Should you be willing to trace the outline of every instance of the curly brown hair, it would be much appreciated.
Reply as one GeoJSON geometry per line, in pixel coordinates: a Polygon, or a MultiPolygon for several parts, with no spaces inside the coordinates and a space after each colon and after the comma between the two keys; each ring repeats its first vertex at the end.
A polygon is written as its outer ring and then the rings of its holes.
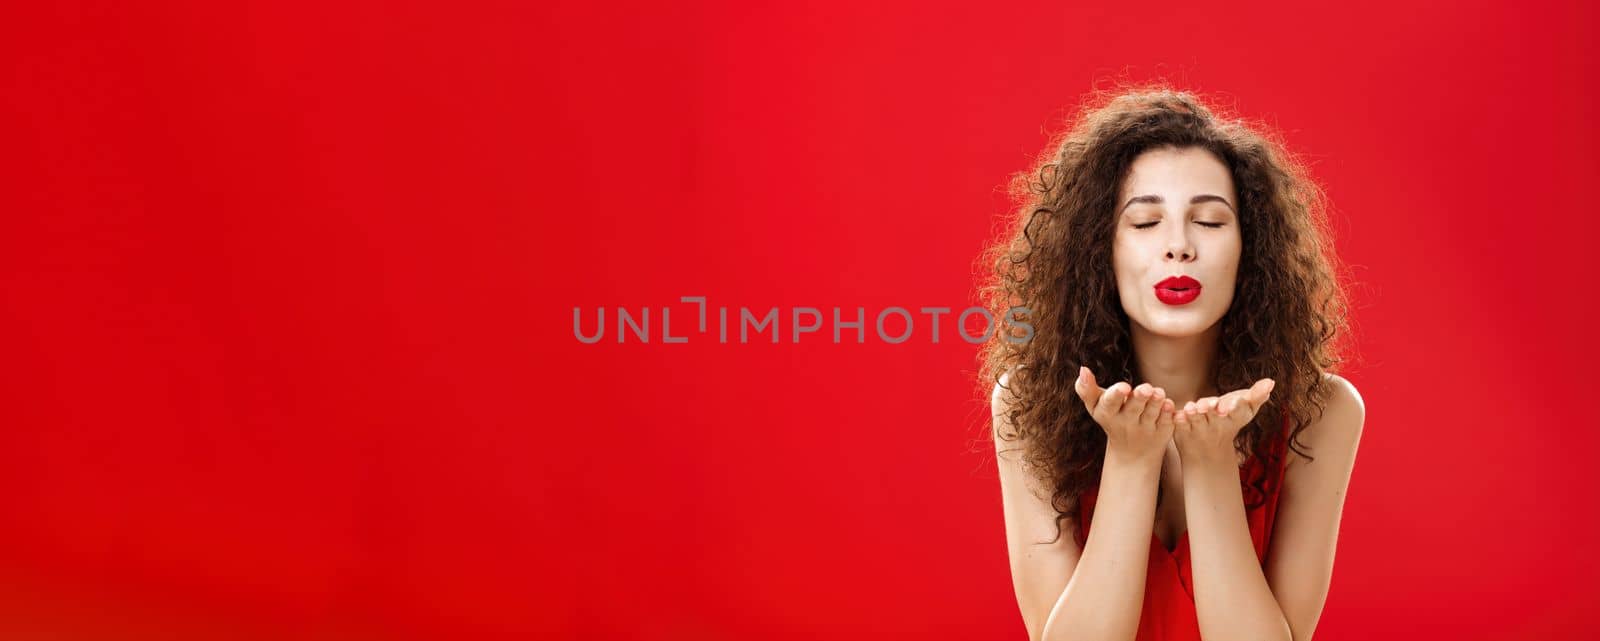
{"type": "MultiPolygon", "coordinates": [[[[1347,305],[1321,190],[1266,126],[1220,115],[1195,95],[1158,84],[1091,93],[1065,132],[1054,137],[1033,168],[1013,175],[1010,194],[1017,205],[1003,235],[980,257],[985,280],[978,288],[986,308],[1026,321],[1033,333],[1028,341],[999,333],[984,347],[978,385],[984,397],[1010,392],[1008,419],[1016,433],[989,435],[998,441],[1022,441],[1023,462],[1034,478],[1053,490],[1057,533],[1101,474],[1107,439],[1072,388],[1080,365],[1089,367],[1100,381],[1143,382],[1134,364],[1128,316],[1120,304],[1112,266],[1115,199],[1134,159],[1147,149],[1199,147],[1215,155],[1230,171],[1237,190],[1242,243],[1235,296],[1221,323],[1218,356],[1208,377],[1218,390],[1242,389],[1265,377],[1276,382],[1272,397],[1235,439],[1239,453],[1275,464],[1271,438],[1283,438],[1287,418],[1289,445],[1298,456],[1312,458],[1295,439],[1326,408],[1327,370],[1342,361],[1347,305]]],[[[1265,475],[1256,473],[1249,483],[1248,509],[1263,504],[1265,475]]]]}

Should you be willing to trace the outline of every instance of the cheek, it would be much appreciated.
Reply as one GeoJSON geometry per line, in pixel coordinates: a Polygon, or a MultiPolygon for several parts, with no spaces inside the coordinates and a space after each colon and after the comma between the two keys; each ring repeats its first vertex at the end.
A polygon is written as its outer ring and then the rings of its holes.
{"type": "Polygon", "coordinates": [[[1113,275],[1116,282],[1120,287],[1126,287],[1138,281],[1140,272],[1136,265],[1126,264],[1121,260],[1113,259],[1113,275]]]}
{"type": "Polygon", "coordinates": [[[1139,255],[1137,248],[1130,245],[1127,241],[1120,239],[1113,244],[1112,257],[1112,263],[1118,281],[1135,274],[1138,266],[1133,258],[1139,255]]]}
{"type": "Polygon", "coordinates": [[[1201,251],[1207,251],[1214,259],[1214,264],[1231,269],[1239,264],[1242,258],[1242,247],[1238,237],[1217,239],[1201,251]]]}

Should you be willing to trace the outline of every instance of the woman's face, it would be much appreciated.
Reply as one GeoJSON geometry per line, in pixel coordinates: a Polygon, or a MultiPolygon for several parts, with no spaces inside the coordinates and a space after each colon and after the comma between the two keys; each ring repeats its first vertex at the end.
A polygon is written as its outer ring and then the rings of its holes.
{"type": "Polygon", "coordinates": [[[1113,247],[1114,271],[1121,303],[1131,322],[1149,333],[1170,337],[1187,337],[1203,333],[1221,320],[1231,304],[1242,246],[1236,196],[1230,172],[1223,163],[1207,151],[1197,148],[1149,150],[1136,157],[1120,189],[1113,247]],[[1194,282],[1173,281],[1171,277],[1187,277],[1194,282]]]}

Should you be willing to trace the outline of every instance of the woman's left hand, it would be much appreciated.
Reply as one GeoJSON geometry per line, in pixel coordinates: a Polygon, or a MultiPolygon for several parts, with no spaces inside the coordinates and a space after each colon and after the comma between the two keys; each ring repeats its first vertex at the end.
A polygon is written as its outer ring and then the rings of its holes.
{"type": "Polygon", "coordinates": [[[1187,403],[1175,416],[1174,442],[1185,462],[1202,459],[1238,463],[1234,440],[1239,431],[1255,417],[1258,411],[1268,399],[1275,382],[1270,379],[1261,379],[1250,388],[1233,391],[1218,397],[1208,397],[1187,403]]]}

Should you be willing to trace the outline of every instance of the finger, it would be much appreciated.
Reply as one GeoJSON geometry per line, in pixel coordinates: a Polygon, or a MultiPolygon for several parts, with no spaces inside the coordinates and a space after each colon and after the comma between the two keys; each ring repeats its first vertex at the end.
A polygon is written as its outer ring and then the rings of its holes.
{"type": "Polygon", "coordinates": [[[1264,405],[1269,398],[1272,391],[1275,387],[1275,381],[1269,378],[1257,382],[1250,390],[1252,402],[1254,407],[1258,408],[1264,405]]]}
{"type": "Polygon", "coordinates": [[[1150,386],[1148,390],[1150,394],[1140,416],[1140,420],[1148,424],[1153,424],[1158,417],[1163,406],[1166,400],[1164,390],[1154,386],[1150,386]]]}
{"type": "Polygon", "coordinates": [[[1249,407],[1245,396],[1241,395],[1230,395],[1219,403],[1218,414],[1223,417],[1233,416],[1237,418],[1248,415],[1249,407]]]}
{"type": "Polygon", "coordinates": [[[1217,404],[1217,414],[1224,417],[1228,416],[1240,407],[1243,403],[1247,402],[1249,390],[1240,390],[1230,393],[1220,398],[1217,404]]]}
{"type": "Polygon", "coordinates": [[[1145,405],[1150,397],[1150,386],[1147,384],[1141,384],[1132,388],[1130,396],[1126,401],[1121,411],[1132,416],[1135,420],[1143,413],[1145,405]]]}
{"type": "Polygon", "coordinates": [[[1132,389],[1124,382],[1117,382],[1106,389],[1102,395],[1096,409],[1102,417],[1117,414],[1122,410],[1132,389]]]}
{"type": "Polygon", "coordinates": [[[1220,414],[1226,416],[1233,411],[1240,410],[1247,412],[1242,419],[1248,421],[1266,401],[1274,384],[1270,379],[1262,379],[1248,389],[1237,391],[1229,394],[1220,414]]]}
{"type": "Polygon", "coordinates": [[[1170,431],[1175,427],[1174,422],[1175,418],[1174,405],[1172,399],[1163,398],[1160,404],[1158,414],[1155,423],[1158,430],[1170,431]]]}
{"type": "Polygon", "coordinates": [[[1234,410],[1241,422],[1248,422],[1254,418],[1265,400],[1265,396],[1257,393],[1257,387],[1253,387],[1239,396],[1234,403],[1234,410]]]}
{"type": "Polygon", "coordinates": [[[1092,413],[1098,404],[1101,396],[1105,393],[1095,383],[1092,373],[1085,367],[1080,366],[1078,377],[1074,384],[1074,388],[1087,409],[1092,413]]]}

